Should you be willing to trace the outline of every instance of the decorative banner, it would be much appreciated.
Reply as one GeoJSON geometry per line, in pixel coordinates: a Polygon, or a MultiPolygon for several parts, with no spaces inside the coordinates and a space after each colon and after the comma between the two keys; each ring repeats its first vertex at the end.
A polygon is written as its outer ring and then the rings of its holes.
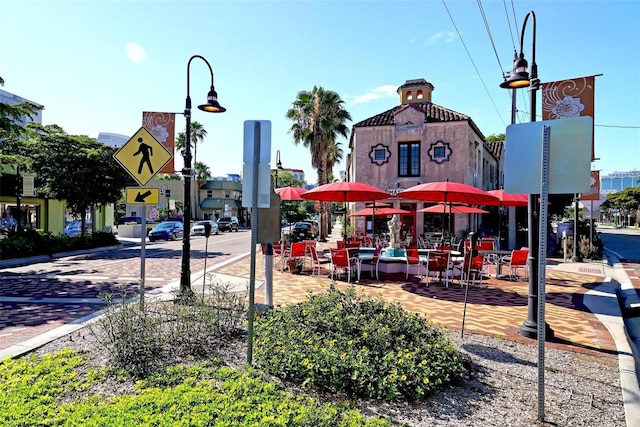
{"type": "Polygon", "coordinates": [[[596,201],[600,199],[600,180],[599,171],[591,170],[591,180],[590,191],[587,193],[581,193],[580,198],[582,200],[596,200],[596,201]]]}
{"type": "Polygon", "coordinates": [[[151,112],[143,112],[143,121],[142,125],[163,145],[172,156],[171,160],[157,173],[172,174],[175,172],[174,166],[175,142],[175,113],[151,112]]]}
{"type": "MultiPolygon", "coordinates": [[[[548,120],[561,119],[582,116],[589,116],[594,118],[594,108],[595,76],[584,77],[552,82],[542,84],[542,116],[543,120],[548,120]]],[[[594,140],[592,140],[592,149],[591,160],[595,160],[594,140]]]]}

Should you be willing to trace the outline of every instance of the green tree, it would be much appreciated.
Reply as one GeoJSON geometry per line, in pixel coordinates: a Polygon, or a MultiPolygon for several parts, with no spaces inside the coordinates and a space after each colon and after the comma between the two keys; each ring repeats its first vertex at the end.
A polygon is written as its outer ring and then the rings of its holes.
{"type": "MultiPolygon", "coordinates": [[[[328,161],[331,148],[338,136],[348,137],[349,131],[346,123],[351,120],[350,114],[344,107],[344,102],[336,92],[328,91],[321,87],[315,85],[311,91],[300,91],[285,116],[294,122],[289,131],[293,138],[295,144],[301,144],[310,150],[312,167],[317,171],[317,184],[322,185],[328,183],[330,174],[328,161]]],[[[320,239],[325,240],[328,233],[328,217],[326,203],[321,203],[321,210],[320,239]]]]}
{"type": "Polygon", "coordinates": [[[605,201],[600,206],[599,210],[602,212],[608,212],[612,210],[616,210],[624,215],[630,215],[631,213],[635,213],[636,223],[640,209],[640,187],[629,187],[619,192],[608,194],[605,201]]]}
{"type": "Polygon", "coordinates": [[[93,137],[68,135],[57,125],[44,126],[32,123],[28,124],[29,136],[25,143],[30,159],[28,168],[38,176],[35,183],[36,191],[42,196],[65,201],[72,214],[81,216],[82,234],[86,233],[85,226],[87,209],[118,202],[124,188],[135,183],[126,171],[113,158],[116,148],[99,143],[93,137]]]}
{"type": "MultiPolygon", "coordinates": [[[[191,145],[194,154],[193,161],[194,169],[197,162],[197,142],[203,142],[208,132],[204,129],[203,125],[196,121],[191,122],[190,133],[191,145]]],[[[186,136],[184,132],[178,134],[175,144],[177,150],[183,151],[186,146],[186,136]]],[[[197,186],[192,186],[193,195],[192,196],[192,200],[198,199],[198,190],[197,186]]],[[[192,211],[190,214],[192,218],[196,216],[192,213],[197,211],[195,204],[192,204],[192,211]]]]}
{"type": "MultiPolygon", "coordinates": [[[[304,185],[304,181],[293,177],[292,173],[285,171],[278,171],[277,177],[278,181],[278,187],[301,187],[304,185]]],[[[275,184],[275,170],[272,174],[275,184]]]]}
{"type": "Polygon", "coordinates": [[[196,185],[195,184],[195,189],[197,196],[197,205],[200,206],[201,201],[201,197],[199,189],[211,176],[211,171],[209,167],[205,164],[201,162],[194,162],[195,181],[196,185]]]}
{"type": "Polygon", "coordinates": [[[23,141],[26,134],[26,129],[22,124],[22,119],[27,118],[31,119],[43,108],[27,102],[10,105],[0,102],[0,164],[23,165],[28,163],[27,153],[25,151],[23,141]]]}
{"type": "Polygon", "coordinates": [[[506,139],[506,135],[503,133],[499,134],[492,134],[486,137],[486,142],[492,142],[501,141],[505,141],[506,139]]]}

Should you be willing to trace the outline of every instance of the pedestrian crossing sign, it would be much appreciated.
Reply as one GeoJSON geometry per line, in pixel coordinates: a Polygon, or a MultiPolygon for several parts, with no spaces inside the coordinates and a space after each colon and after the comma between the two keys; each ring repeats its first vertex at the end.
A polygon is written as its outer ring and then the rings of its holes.
{"type": "Polygon", "coordinates": [[[141,186],[145,186],[173,157],[166,149],[145,127],[141,127],[127,142],[114,153],[114,158],[141,186]]]}

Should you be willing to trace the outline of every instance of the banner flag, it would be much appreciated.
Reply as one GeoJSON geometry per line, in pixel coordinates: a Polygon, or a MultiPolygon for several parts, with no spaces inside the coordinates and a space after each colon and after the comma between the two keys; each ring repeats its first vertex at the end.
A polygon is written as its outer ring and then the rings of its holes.
{"type": "Polygon", "coordinates": [[[593,170],[591,172],[591,180],[590,191],[587,193],[581,193],[580,198],[582,200],[594,200],[596,201],[600,199],[600,180],[599,171],[593,170]]]}
{"type": "Polygon", "coordinates": [[[174,174],[175,140],[175,113],[151,112],[143,112],[143,121],[142,125],[162,144],[172,156],[171,159],[159,172],[165,174],[174,174]]]}
{"type": "MultiPolygon", "coordinates": [[[[594,108],[595,76],[583,77],[552,82],[542,83],[542,116],[543,120],[547,120],[562,119],[581,116],[589,116],[594,118],[594,108]]],[[[592,138],[592,161],[596,159],[595,154],[594,141],[592,138]]]]}

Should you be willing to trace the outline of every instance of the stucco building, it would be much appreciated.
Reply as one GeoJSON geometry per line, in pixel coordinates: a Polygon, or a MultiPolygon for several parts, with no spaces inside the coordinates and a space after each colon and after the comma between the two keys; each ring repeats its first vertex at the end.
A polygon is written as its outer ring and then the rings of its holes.
{"type": "MultiPolygon", "coordinates": [[[[387,191],[393,196],[399,191],[422,183],[447,180],[472,185],[485,190],[498,189],[501,183],[501,164],[502,142],[486,143],[485,137],[471,117],[436,104],[431,101],[435,86],[423,79],[408,80],[398,88],[400,105],[356,123],[352,128],[347,159],[346,180],[370,184],[387,191]]],[[[420,233],[442,230],[441,216],[415,212],[432,204],[394,197],[380,201],[413,212],[401,217],[403,232],[420,233]]],[[[480,221],[476,217],[456,214],[452,228],[457,232],[480,226],[469,222],[480,221]]],[[[353,224],[357,232],[371,231],[371,223],[363,218],[355,218],[353,224]]],[[[355,210],[363,208],[365,203],[352,203],[350,209],[355,210]]],[[[376,230],[380,230],[379,225],[384,228],[386,219],[377,219],[376,230]]]]}

